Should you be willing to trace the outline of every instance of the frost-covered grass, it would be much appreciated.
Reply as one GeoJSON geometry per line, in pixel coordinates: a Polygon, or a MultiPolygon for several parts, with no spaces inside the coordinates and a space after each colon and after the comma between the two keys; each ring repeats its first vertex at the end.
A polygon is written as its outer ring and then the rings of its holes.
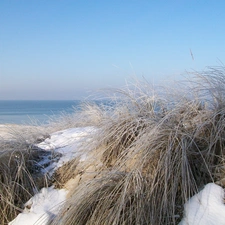
{"type": "Polygon", "coordinates": [[[120,99],[111,111],[101,109],[102,118],[99,124],[99,130],[94,137],[95,143],[88,147],[98,153],[102,165],[98,174],[92,179],[77,186],[73,191],[64,208],[52,224],[58,224],[59,219],[61,224],[177,224],[183,216],[183,206],[187,200],[201,189],[208,183],[217,181],[224,174],[217,171],[222,167],[224,159],[224,128],[225,124],[224,117],[224,103],[225,83],[223,68],[193,75],[191,80],[186,83],[190,86],[185,90],[170,93],[166,90],[166,95],[162,88],[158,94],[146,84],[129,88],[118,92],[120,99]]]}
{"type": "MultiPolygon", "coordinates": [[[[218,208],[222,209],[222,188],[217,185],[208,183],[217,183],[223,186],[223,182],[225,167],[224,163],[225,143],[225,73],[224,68],[212,68],[208,70],[193,74],[183,83],[178,83],[179,88],[171,90],[164,88],[154,89],[147,82],[137,83],[122,90],[115,90],[116,99],[112,105],[87,104],[75,115],[65,116],[59,121],[53,121],[43,130],[47,133],[57,132],[52,135],[52,139],[47,139],[37,146],[44,152],[48,151],[56,153],[44,168],[47,172],[46,179],[57,188],[65,188],[68,192],[67,197],[60,211],[53,215],[49,223],[53,225],[60,224],[68,225],[79,224],[103,225],[107,224],[149,224],[153,225],[164,224],[177,224],[182,220],[181,224],[194,224],[203,214],[199,216],[190,213],[191,206],[187,203],[189,199],[204,188],[208,184],[205,190],[188,202],[194,204],[195,211],[205,211],[196,203],[196,199],[201,198],[201,202],[212,204],[211,201],[204,201],[205,195],[212,195],[208,187],[212,187],[214,195],[221,195],[217,198],[218,208]],[[78,130],[82,128],[93,131],[81,130],[74,136],[71,132],[74,128],[78,130]],[[84,131],[85,137],[76,139],[79,132],[81,136],[84,131]],[[70,156],[64,154],[70,148],[70,156]],[[49,169],[54,170],[50,175],[49,169]],[[59,142],[64,139],[64,143],[59,142]]],[[[11,205],[22,208],[22,204],[29,200],[22,195],[19,206],[15,200],[11,205]]],[[[29,190],[29,184],[22,182],[23,190],[29,190]]],[[[211,224],[206,216],[204,221],[200,224],[211,224]]],[[[17,213],[14,208],[14,214],[8,213],[10,220],[17,213]]],[[[31,180],[35,180],[31,170],[31,180]]],[[[38,186],[39,191],[44,184],[38,186]]],[[[4,187],[4,178],[2,183],[4,187]]],[[[214,216],[213,212],[210,217],[214,216]]]]}
{"type": "Polygon", "coordinates": [[[0,213],[0,218],[1,224],[6,224],[16,216],[20,212],[22,212],[25,202],[29,200],[32,196],[38,192],[40,188],[44,186],[48,186],[48,179],[44,174],[40,173],[41,167],[38,163],[44,157],[52,155],[40,149],[32,147],[29,143],[18,140],[8,141],[0,140],[0,146],[1,151],[0,154],[0,213]]]}

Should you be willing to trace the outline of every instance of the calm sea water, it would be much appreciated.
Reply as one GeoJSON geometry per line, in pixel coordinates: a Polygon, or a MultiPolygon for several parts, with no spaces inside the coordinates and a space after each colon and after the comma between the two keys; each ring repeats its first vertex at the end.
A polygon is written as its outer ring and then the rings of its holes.
{"type": "Polygon", "coordinates": [[[43,101],[8,101],[0,100],[0,124],[28,124],[32,122],[33,121],[37,121],[40,123],[47,123],[50,117],[54,116],[55,117],[62,115],[62,113],[74,113],[80,104],[82,102],[78,101],[43,101]]]}

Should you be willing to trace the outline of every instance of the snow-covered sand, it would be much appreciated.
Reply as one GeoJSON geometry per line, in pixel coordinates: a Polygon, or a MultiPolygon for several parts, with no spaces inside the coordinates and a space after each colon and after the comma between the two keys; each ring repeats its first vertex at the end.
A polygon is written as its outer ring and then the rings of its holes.
{"type": "Polygon", "coordinates": [[[178,224],[180,225],[224,225],[225,223],[225,214],[224,193],[224,189],[218,185],[217,185],[213,183],[208,183],[204,188],[204,189],[194,196],[186,203],[184,207],[185,213],[183,220],[178,224]]]}
{"type": "Polygon", "coordinates": [[[79,148],[82,142],[83,138],[87,139],[87,135],[92,133],[96,131],[96,128],[92,127],[85,127],[81,128],[72,128],[65,130],[59,131],[52,134],[51,137],[46,139],[46,140],[39,144],[37,146],[42,149],[47,150],[53,151],[62,155],[59,161],[56,163],[51,164],[48,168],[45,168],[46,171],[51,174],[53,171],[60,167],[67,162],[76,157],[80,157],[80,161],[84,161],[87,157],[84,153],[79,151],[79,148]]]}
{"type": "Polygon", "coordinates": [[[9,223],[9,225],[32,225],[34,224],[39,225],[37,224],[43,225],[45,224],[59,212],[60,208],[60,207],[66,199],[67,190],[63,189],[57,190],[59,189],[54,189],[54,187],[50,187],[48,188],[42,188],[40,192],[34,196],[25,204],[25,208],[23,212],[18,215],[14,220],[9,223]]]}
{"type": "MultiPolygon", "coordinates": [[[[54,189],[54,187],[50,187],[48,188],[44,188],[38,193],[29,200],[25,205],[26,206],[23,212],[18,215],[14,220],[9,223],[9,225],[28,225],[39,224],[43,225],[47,224],[48,220],[52,218],[56,214],[57,214],[61,206],[66,199],[66,196],[68,191],[64,189],[54,189]]],[[[85,127],[83,128],[75,128],[59,131],[52,134],[50,138],[48,138],[37,146],[43,149],[56,152],[61,153],[61,157],[59,161],[55,162],[45,169],[50,174],[65,163],[78,156],[80,156],[80,161],[85,160],[86,156],[84,155],[79,155],[79,146],[81,142],[82,138],[87,138],[87,135],[94,132],[96,129],[93,127],[85,127]]],[[[49,159],[44,159],[43,165],[49,159]]]]}
{"type": "MultiPolygon", "coordinates": [[[[225,223],[224,189],[216,184],[211,183],[206,185],[204,189],[190,199],[185,205],[185,216],[179,225],[224,225],[225,223]]],[[[45,225],[49,219],[58,213],[63,202],[66,198],[67,190],[64,189],[58,190],[53,187],[44,188],[27,202],[24,211],[17,216],[9,225],[29,225],[38,224],[45,225]]],[[[79,146],[83,138],[87,138],[87,135],[96,131],[95,127],[84,127],[82,128],[74,128],[56,132],[51,135],[51,139],[50,137],[38,145],[40,148],[51,151],[56,151],[62,155],[59,161],[52,164],[48,169],[50,171],[54,170],[75,157],[79,156],[81,160],[85,160],[87,156],[83,155],[79,152],[79,146]]]]}

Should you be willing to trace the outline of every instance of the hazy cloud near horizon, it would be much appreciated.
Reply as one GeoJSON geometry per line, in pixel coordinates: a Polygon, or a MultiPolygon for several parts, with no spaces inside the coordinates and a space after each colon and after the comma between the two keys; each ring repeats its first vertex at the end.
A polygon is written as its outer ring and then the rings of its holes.
{"type": "Polygon", "coordinates": [[[208,66],[214,66],[224,61],[225,55],[224,34],[225,16],[224,12],[225,2],[221,0],[215,2],[206,0],[194,1],[190,0],[178,1],[153,1],[145,0],[105,1],[101,0],[93,1],[54,1],[31,1],[1,0],[0,5],[0,19],[1,23],[0,40],[0,99],[77,99],[84,98],[101,88],[118,87],[125,85],[126,80],[133,76],[139,78],[143,76],[150,82],[156,82],[172,77],[178,77],[186,70],[201,70],[208,66]]]}

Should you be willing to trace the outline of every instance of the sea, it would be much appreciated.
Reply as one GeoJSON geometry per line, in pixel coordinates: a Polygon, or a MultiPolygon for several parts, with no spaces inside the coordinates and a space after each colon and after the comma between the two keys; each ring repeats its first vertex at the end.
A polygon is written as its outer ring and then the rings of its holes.
{"type": "Polygon", "coordinates": [[[34,123],[43,124],[47,124],[52,118],[56,118],[62,116],[62,114],[68,114],[75,113],[79,108],[81,101],[77,100],[20,100],[0,100],[0,124],[30,124],[34,123]]]}

